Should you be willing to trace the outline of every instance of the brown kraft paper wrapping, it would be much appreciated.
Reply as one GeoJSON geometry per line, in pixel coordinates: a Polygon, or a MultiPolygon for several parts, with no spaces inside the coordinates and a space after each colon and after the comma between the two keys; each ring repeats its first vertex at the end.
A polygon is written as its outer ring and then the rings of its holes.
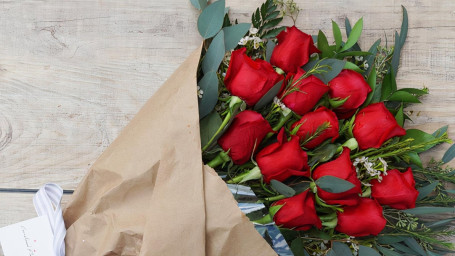
{"type": "Polygon", "coordinates": [[[119,136],[105,151],[94,164],[77,188],[64,213],[64,217],[67,229],[66,242],[66,256],[118,255],[259,255],[264,256],[276,254],[263,238],[258,234],[253,225],[237,206],[236,202],[225,184],[211,168],[203,165],[201,158],[198,107],[196,92],[196,73],[201,49],[197,49],[189,57],[148,101],[119,136]]]}

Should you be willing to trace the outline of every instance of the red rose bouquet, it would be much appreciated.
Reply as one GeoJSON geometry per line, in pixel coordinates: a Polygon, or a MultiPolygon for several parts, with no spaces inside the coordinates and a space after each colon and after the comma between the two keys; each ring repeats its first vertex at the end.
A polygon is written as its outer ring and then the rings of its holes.
{"type": "Polygon", "coordinates": [[[251,211],[246,215],[256,224],[274,223],[278,227],[295,255],[439,255],[450,252],[452,245],[443,239],[455,233],[446,226],[454,219],[443,215],[436,215],[437,220],[430,220],[424,216],[445,213],[454,213],[455,199],[447,186],[455,182],[454,171],[440,167],[455,156],[455,150],[452,146],[440,162],[431,161],[425,168],[420,159],[419,154],[441,143],[451,143],[445,126],[431,134],[419,130],[404,128],[405,121],[410,119],[404,110],[413,103],[419,103],[419,97],[428,93],[428,89],[404,88],[398,89],[396,82],[401,51],[407,35],[407,12],[403,6],[403,21],[400,33],[395,33],[394,47],[380,46],[380,39],[364,52],[358,43],[363,27],[363,19],[358,20],[352,28],[347,18],[345,40],[337,23],[332,21],[334,42],[330,43],[322,30],[314,37],[295,27],[278,27],[285,14],[296,20],[299,8],[291,1],[285,2],[268,0],[252,14],[252,23],[232,22],[222,0],[218,0],[207,6],[206,1],[191,0],[193,4],[202,11],[198,21],[199,32],[205,40],[200,65],[197,72],[202,152],[203,161],[215,170],[228,184],[238,184],[251,188],[267,212],[251,211]]]}

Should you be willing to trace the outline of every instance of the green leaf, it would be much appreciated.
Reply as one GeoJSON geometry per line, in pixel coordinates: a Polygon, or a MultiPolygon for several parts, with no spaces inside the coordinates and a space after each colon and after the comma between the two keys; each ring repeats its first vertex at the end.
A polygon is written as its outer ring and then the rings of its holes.
{"type": "Polygon", "coordinates": [[[254,107],[254,110],[258,110],[262,108],[272,101],[274,97],[278,94],[282,86],[283,81],[281,81],[276,84],[259,100],[254,107]]]}
{"type": "Polygon", "coordinates": [[[319,162],[320,163],[328,161],[334,156],[338,148],[338,146],[334,144],[327,144],[323,146],[318,148],[317,150],[313,152],[315,154],[314,155],[310,160],[308,164],[311,166],[319,162]]]}
{"type": "Polygon", "coordinates": [[[342,36],[341,31],[338,25],[335,21],[332,20],[332,25],[333,35],[335,40],[336,46],[336,50],[337,52],[340,48],[342,43],[342,36]]]}
{"type": "Polygon", "coordinates": [[[355,71],[359,73],[363,73],[364,70],[360,69],[357,65],[351,62],[347,61],[345,64],[344,69],[349,69],[355,71]]]}
{"type": "Polygon", "coordinates": [[[349,49],[355,44],[356,44],[362,32],[363,26],[363,18],[362,18],[358,20],[352,29],[344,46],[340,49],[341,52],[349,49]]]}
{"type": "Polygon", "coordinates": [[[252,24],[248,23],[240,23],[235,25],[223,28],[224,33],[224,37],[225,51],[229,51],[236,48],[241,38],[243,38],[248,31],[252,24]]]}
{"type": "Polygon", "coordinates": [[[202,98],[199,102],[199,113],[200,119],[204,117],[212,111],[216,104],[218,100],[218,79],[216,73],[213,71],[209,71],[211,72],[206,73],[203,78],[199,81],[198,85],[203,92],[202,98]]]}
{"type": "Polygon", "coordinates": [[[273,12],[269,12],[269,13],[265,18],[265,20],[271,20],[277,17],[280,13],[280,11],[275,11],[273,12]]]}
{"type": "Polygon", "coordinates": [[[366,72],[366,74],[370,74],[371,71],[372,73],[373,68],[374,60],[376,56],[377,52],[377,49],[381,41],[381,39],[378,39],[370,48],[368,52],[369,52],[372,54],[368,56],[367,55],[366,60],[368,64],[368,68],[366,72]]]}
{"type": "Polygon", "coordinates": [[[359,256],[381,256],[377,251],[369,247],[361,245],[359,245],[359,256]]]}
{"type": "Polygon", "coordinates": [[[334,59],[323,59],[325,60],[318,61],[320,60],[315,60],[311,61],[305,65],[304,65],[303,69],[307,72],[313,68],[318,62],[321,66],[323,65],[327,65],[331,67],[330,69],[325,69],[321,68],[320,70],[325,70],[328,72],[324,72],[320,74],[314,74],[314,75],[326,84],[329,82],[339,74],[342,70],[345,65],[346,61],[342,60],[334,59]]]}
{"type": "Polygon", "coordinates": [[[310,186],[308,182],[302,182],[300,183],[299,183],[295,185],[294,184],[292,188],[296,191],[296,194],[299,194],[303,192],[309,188],[310,186]]]}
{"type": "Polygon", "coordinates": [[[455,158],[455,144],[453,144],[453,145],[449,147],[449,148],[445,153],[442,158],[442,162],[444,163],[448,163],[449,162],[454,158],[455,158]]]}
{"type": "Polygon", "coordinates": [[[419,193],[417,200],[421,200],[431,193],[436,187],[439,183],[439,181],[434,181],[436,182],[431,183],[428,185],[418,189],[419,193]]]}
{"type": "Polygon", "coordinates": [[[425,223],[425,226],[432,229],[435,228],[443,226],[445,226],[455,220],[455,218],[449,218],[451,219],[447,219],[433,222],[425,223]]]}
{"type": "Polygon", "coordinates": [[[197,9],[199,10],[203,10],[207,5],[207,0],[190,0],[191,4],[197,9]]]}
{"type": "Polygon", "coordinates": [[[282,26],[283,27],[279,27],[268,30],[262,37],[264,39],[266,39],[275,38],[278,34],[286,29],[286,27],[282,26]]]}
{"type": "Polygon", "coordinates": [[[412,163],[416,165],[421,168],[423,168],[423,166],[419,155],[415,152],[409,152],[406,154],[410,159],[410,163],[412,163]]]}
{"type": "Polygon", "coordinates": [[[426,254],[424,250],[420,245],[414,238],[410,237],[403,242],[407,245],[407,246],[419,254],[423,256],[426,256],[426,254]]]}
{"type": "Polygon", "coordinates": [[[434,214],[443,213],[455,213],[455,208],[451,207],[418,207],[411,209],[403,210],[403,212],[416,215],[434,214]]]}
{"type": "Polygon", "coordinates": [[[408,16],[406,8],[402,5],[403,17],[400,34],[400,49],[402,48],[405,43],[406,37],[407,37],[408,27],[408,16]]]}
{"type": "Polygon", "coordinates": [[[397,89],[397,87],[394,73],[392,72],[390,72],[385,75],[385,76],[382,83],[381,96],[381,101],[388,99],[397,89]]]}
{"type": "Polygon", "coordinates": [[[376,85],[376,71],[374,68],[371,73],[370,73],[368,77],[367,82],[369,85],[371,89],[371,91],[368,95],[367,98],[362,106],[363,107],[368,106],[372,100],[376,90],[377,90],[376,85]]]}
{"type": "Polygon", "coordinates": [[[404,124],[404,117],[403,108],[403,104],[401,104],[400,107],[395,116],[395,118],[399,126],[400,125],[402,128],[404,124]]]}
{"type": "Polygon", "coordinates": [[[407,246],[403,244],[399,243],[394,243],[396,244],[391,244],[392,247],[399,251],[410,254],[411,255],[417,255],[417,253],[413,250],[407,246]]]}
{"type": "Polygon", "coordinates": [[[399,253],[398,253],[395,251],[379,246],[377,246],[377,249],[385,256],[403,256],[399,253]]]}
{"type": "Polygon", "coordinates": [[[335,99],[329,98],[329,103],[332,108],[337,108],[341,106],[348,100],[350,96],[347,97],[343,99],[335,99]]]}
{"type": "Polygon", "coordinates": [[[437,138],[441,137],[443,134],[447,132],[448,126],[449,125],[446,125],[442,127],[435,131],[432,135],[433,136],[437,138]]]}
{"type": "Polygon", "coordinates": [[[341,193],[349,190],[355,187],[355,185],[350,182],[343,179],[338,178],[338,177],[328,175],[320,178],[315,182],[317,186],[325,191],[332,193],[341,193]]]}
{"type": "Polygon", "coordinates": [[[293,240],[290,245],[290,248],[294,256],[305,256],[305,251],[304,247],[305,247],[301,238],[297,238],[293,240]]]}
{"type": "Polygon", "coordinates": [[[198,19],[197,26],[198,24],[198,30],[201,35],[204,39],[210,38],[216,35],[221,28],[223,23],[224,18],[225,4],[225,0],[218,0],[205,8],[202,12],[198,19]]]}
{"type": "Polygon", "coordinates": [[[386,100],[390,101],[394,101],[410,103],[420,103],[419,99],[407,92],[403,91],[396,91],[386,100]]]}
{"type": "Polygon", "coordinates": [[[225,53],[224,33],[222,29],[215,37],[212,41],[208,49],[202,62],[202,69],[204,73],[208,73],[208,72],[212,71],[216,72],[224,57],[225,53]]]}
{"type": "Polygon", "coordinates": [[[268,40],[267,44],[266,45],[266,61],[269,62],[270,62],[270,59],[272,55],[274,49],[276,45],[272,40],[268,40]]]}
{"type": "Polygon", "coordinates": [[[261,27],[261,31],[262,31],[272,28],[276,26],[281,22],[283,18],[281,16],[280,18],[276,18],[272,20],[271,20],[266,23],[261,27]]]}
{"type": "MultiPolygon", "coordinates": [[[[412,146],[424,143],[431,141],[435,139],[435,137],[429,134],[417,129],[410,129],[406,130],[406,135],[402,136],[399,141],[403,141],[409,138],[413,138],[414,140],[409,144],[412,146]]],[[[417,149],[416,148],[415,152],[418,153],[425,151],[434,146],[435,145],[428,145],[423,148],[417,149]]]]}
{"type": "Polygon", "coordinates": [[[324,58],[331,57],[333,54],[330,49],[327,38],[326,37],[324,33],[320,30],[319,29],[317,44],[318,48],[321,52],[322,58],[324,58]]]}
{"type": "Polygon", "coordinates": [[[332,247],[331,249],[327,255],[330,256],[352,256],[352,253],[349,247],[349,246],[344,243],[338,242],[334,242],[332,243],[332,247]]]}
{"type": "Polygon", "coordinates": [[[200,121],[200,126],[201,146],[205,146],[213,136],[221,125],[222,124],[222,120],[219,115],[216,111],[213,111],[205,117],[200,121]]]}
{"type": "Polygon", "coordinates": [[[423,90],[414,88],[403,88],[397,91],[404,91],[417,96],[421,96],[429,93],[428,92],[427,90],[423,90]]]}
{"type": "Polygon", "coordinates": [[[286,197],[291,197],[295,195],[296,194],[295,190],[281,182],[273,179],[270,182],[270,184],[277,192],[286,197]]]}
{"type": "Polygon", "coordinates": [[[398,236],[384,235],[380,235],[382,236],[378,236],[378,243],[383,244],[389,244],[398,243],[403,241],[408,237],[402,236],[398,236]]]}

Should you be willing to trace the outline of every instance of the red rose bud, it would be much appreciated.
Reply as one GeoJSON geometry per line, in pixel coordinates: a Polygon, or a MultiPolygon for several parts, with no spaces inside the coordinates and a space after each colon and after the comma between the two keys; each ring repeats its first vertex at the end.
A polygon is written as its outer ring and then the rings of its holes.
{"type": "Polygon", "coordinates": [[[399,126],[394,116],[390,113],[382,102],[378,103],[372,104],[359,111],[356,115],[353,130],[353,134],[357,141],[361,150],[364,150],[370,148],[379,148],[384,142],[393,137],[398,136],[402,136],[406,134],[406,132],[403,128],[399,126]]]}
{"type": "Polygon", "coordinates": [[[294,228],[297,230],[303,230],[301,231],[309,230],[313,226],[317,227],[318,229],[322,229],[322,224],[316,212],[315,207],[315,203],[314,194],[313,194],[307,190],[295,196],[277,201],[272,205],[283,205],[280,209],[274,216],[274,220],[276,225],[287,228],[294,228]]]}
{"type": "Polygon", "coordinates": [[[336,205],[334,204],[343,205],[356,205],[359,200],[359,195],[362,191],[361,188],[361,184],[357,176],[356,170],[352,163],[350,159],[350,152],[351,152],[349,148],[343,148],[342,154],[336,159],[318,166],[313,172],[313,179],[316,180],[324,176],[332,176],[348,181],[354,185],[355,187],[347,191],[339,193],[331,193],[318,188],[317,192],[319,197],[324,200],[327,204],[336,205]]]}
{"type": "Polygon", "coordinates": [[[408,168],[406,172],[403,173],[395,169],[388,171],[387,174],[382,176],[382,181],[380,182],[376,179],[371,181],[372,197],[376,199],[381,205],[387,205],[393,208],[402,210],[411,208],[415,208],[415,203],[419,194],[419,193],[415,188],[415,181],[412,172],[411,168],[408,168]]]}
{"type": "Polygon", "coordinates": [[[232,123],[228,129],[218,140],[218,144],[222,147],[224,151],[229,152],[229,155],[233,161],[237,165],[246,163],[251,157],[255,148],[257,148],[263,139],[269,132],[273,132],[269,123],[259,113],[249,110],[245,110],[235,116],[232,123]]]}
{"type": "Polygon", "coordinates": [[[327,139],[332,138],[332,142],[336,140],[339,136],[339,125],[337,117],[332,111],[324,107],[320,107],[313,112],[305,113],[300,120],[296,122],[291,126],[291,130],[299,126],[298,130],[296,135],[300,137],[301,143],[310,139],[307,143],[304,144],[304,147],[310,149],[315,148],[327,139]]]}
{"type": "Polygon", "coordinates": [[[278,142],[272,144],[266,147],[259,152],[256,157],[256,161],[260,169],[266,183],[269,183],[272,178],[279,181],[283,181],[292,176],[305,176],[309,177],[310,173],[308,163],[307,165],[308,158],[306,153],[301,148],[299,144],[299,139],[297,136],[293,136],[288,142],[283,128],[278,135],[278,142]]]}
{"type": "Polygon", "coordinates": [[[253,60],[246,55],[246,48],[242,48],[232,52],[231,58],[224,82],[228,90],[234,95],[239,97],[246,102],[246,105],[253,106],[277,83],[283,79],[283,76],[278,74],[269,63],[261,59],[253,60]]]}
{"type": "Polygon", "coordinates": [[[274,49],[270,61],[272,65],[277,66],[283,70],[287,73],[296,73],[298,68],[306,64],[309,60],[311,54],[320,52],[314,45],[312,37],[293,26],[294,27],[288,27],[286,31],[283,31],[277,36],[278,42],[277,46],[274,49]]]}
{"type": "Polygon", "coordinates": [[[290,109],[299,115],[303,115],[312,109],[318,102],[322,96],[328,92],[329,88],[319,79],[312,75],[299,81],[298,81],[305,73],[305,71],[299,68],[296,74],[289,73],[286,78],[286,83],[290,85],[287,89],[282,91],[278,97],[278,98],[282,98],[282,102],[290,109]],[[288,92],[291,90],[297,90],[290,93],[288,92]]]}
{"type": "Polygon", "coordinates": [[[359,237],[371,235],[377,236],[386,226],[386,220],[383,216],[383,209],[376,200],[367,198],[361,198],[358,205],[354,206],[348,206],[343,209],[344,211],[338,213],[338,221],[337,225],[335,229],[339,232],[344,233],[350,236],[359,237]]]}
{"type": "Polygon", "coordinates": [[[368,95],[372,90],[361,74],[357,73],[356,71],[345,69],[340,72],[336,77],[329,82],[329,95],[331,99],[339,100],[348,99],[339,107],[335,108],[334,112],[335,111],[339,117],[343,119],[351,117],[356,111],[365,101],[368,95]]]}

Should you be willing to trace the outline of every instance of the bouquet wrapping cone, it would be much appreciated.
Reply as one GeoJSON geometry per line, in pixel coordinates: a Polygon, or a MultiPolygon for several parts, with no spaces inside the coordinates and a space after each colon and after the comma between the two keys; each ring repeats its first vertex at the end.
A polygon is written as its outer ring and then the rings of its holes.
{"type": "Polygon", "coordinates": [[[255,229],[253,225],[237,206],[236,202],[225,184],[211,168],[204,166],[201,160],[198,108],[196,92],[196,74],[201,48],[192,53],[189,57],[153,96],[115,140],[98,159],[81,182],[64,212],[64,217],[67,229],[66,244],[66,255],[173,255],[277,255],[255,229]]]}

